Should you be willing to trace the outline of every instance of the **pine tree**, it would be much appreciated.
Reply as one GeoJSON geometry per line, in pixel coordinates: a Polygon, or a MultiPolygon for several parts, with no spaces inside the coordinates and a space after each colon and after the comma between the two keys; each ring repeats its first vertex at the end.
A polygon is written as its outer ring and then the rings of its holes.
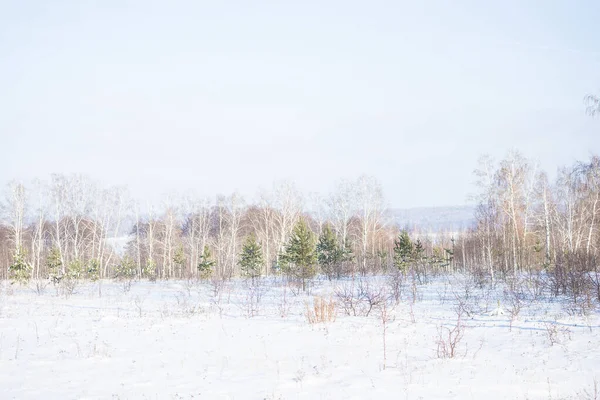
{"type": "Polygon", "coordinates": [[[341,261],[344,262],[350,262],[354,261],[354,254],[352,248],[352,243],[349,238],[345,238],[344,241],[344,245],[342,249],[342,254],[341,261]]]}
{"type": "Polygon", "coordinates": [[[412,242],[407,232],[408,231],[403,230],[398,237],[394,242],[394,264],[398,269],[404,273],[407,271],[408,267],[413,260],[414,252],[414,247],[412,242]]]}
{"type": "Polygon", "coordinates": [[[32,269],[30,265],[26,262],[25,257],[24,251],[19,248],[16,252],[13,257],[13,261],[9,267],[9,274],[10,278],[13,282],[17,282],[22,284],[28,282],[31,277],[31,273],[32,269]]]}
{"type": "Polygon", "coordinates": [[[302,218],[295,226],[287,245],[284,253],[281,257],[282,264],[282,269],[285,273],[301,282],[303,291],[306,291],[306,286],[307,280],[311,279],[316,273],[315,265],[317,262],[316,248],[314,235],[302,218]]]}
{"type": "Polygon", "coordinates": [[[205,245],[202,255],[200,255],[199,260],[197,267],[199,274],[202,279],[207,279],[212,273],[212,269],[216,263],[213,259],[209,248],[205,245]]]}
{"type": "Polygon", "coordinates": [[[146,277],[151,281],[155,281],[157,277],[156,276],[156,265],[155,261],[151,258],[148,258],[148,259],[145,265],[142,269],[142,275],[146,277]]]}
{"type": "Polygon", "coordinates": [[[87,271],[87,275],[90,280],[95,281],[99,279],[100,275],[100,264],[98,260],[94,258],[89,261],[87,271]]]}
{"type": "Polygon", "coordinates": [[[252,278],[252,284],[254,285],[255,279],[261,276],[263,265],[264,267],[264,262],[261,245],[257,241],[254,233],[251,233],[246,239],[240,256],[239,263],[242,273],[247,277],[252,278]]]}
{"type": "Polygon", "coordinates": [[[54,246],[50,251],[46,259],[46,264],[48,272],[48,276],[55,284],[59,282],[62,278],[62,274],[60,270],[62,263],[61,255],[59,249],[54,246]]]}
{"type": "Polygon", "coordinates": [[[184,249],[182,245],[178,246],[180,247],[177,247],[173,256],[173,263],[177,266],[178,266],[179,271],[182,271],[186,261],[184,249]]]}
{"type": "Polygon", "coordinates": [[[135,262],[132,258],[128,256],[124,256],[120,264],[116,267],[115,272],[115,278],[124,280],[129,281],[133,279],[136,275],[136,267],[135,262]]]}
{"type": "Polygon", "coordinates": [[[316,247],[317,255],[317,259],[323,273],[325,273],[330,280],[336,275],[339,277],[341,275],[340,270],[342,259],[344,255],[344,249],[338,247],[337,238],[328,223],[323,229],[320,236],[316,247]]]}
{"type": "Polygon", "coordinates": [[[424,248],[420,239],[417,239],[414,246],[414,258],[416,261],[420,261],[423,260],[424,256],[424,248]]]}
{"type": "Polygon", "coordinates": [[[65,277],[69,280],[77,280],[81,278],[84,270],[83,263],[78,259],[74,259],[68,264],[66,273],[65,277]]]}

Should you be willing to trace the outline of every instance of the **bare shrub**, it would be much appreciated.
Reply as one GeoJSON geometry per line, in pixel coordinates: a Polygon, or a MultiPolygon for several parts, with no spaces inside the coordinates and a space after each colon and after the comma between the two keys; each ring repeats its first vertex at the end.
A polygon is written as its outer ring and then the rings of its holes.
{"type": "Polygon", "coordinates": [[[297,296],[301,294],[302,292],[302,282],[296,279],[292,279],[288,277],[285,278],[285,283],[286,287],[290,290],[290,292],[293,296],[297,296]]]}
{"type": "Polygon", "coordinates": [[[34,281],[34,285],[33,289],[38,296],[45,294],[47,286],[51,283],[47,280],[41,280],[37,279],[34,281]]]}
{"type": "Polygon", "coordinates": [[[600,266],[598,262],[594,262],[594,268],[589,274],[590,285],[592,290],[594,293],[596,300],[600,302],[600,266]]]}
{"type": "Polygon", "coordinates": [[[411,271],[411,275],[416,282],[420,285],[428,284],[429,278],[427,274],[428,264],[425,260],[419,260],[412,265],[411,271]]]}
{"type": "Polygon", "coordinates": [[[194,291],[200,294],[201,290],[202,280],[198,277],[188,277],[187,279],[183,281],[183,285],[189,296],[190,295],[191,295],[193,290],[194,291]]]}
{"type": "Polygon", "coordinates": [[[474,283],[478,288],[482,288],[486,286],[487,283],[492,281],[491,277],[488,270],[484,268],[475,267],[477,268],[473,268],[470,272],[471,274],[471,278],[474,283]]]}
{"type": "Polygon", "coordinates": [[[543,323],[546,335],[546,336],[551,346],[555,344],[563,344],[567,340],[571,340],[571,331],[568,327],[560,326],[555,322],[548,322],[546,321],[543,323]]]}
{"type": "Polygon", "coordinates": [[[323,323],[335,321],[336,311],[336,304],[333,299],[326,300],[319,296],[315,296],[317,297],[313,297],[313,303],[312,308],[309,303],[306,303],[306,308],[305,315],[307,320],[309,324],[323,323]]]}
{"type": "Polygon", "coordinates": [[[387,301],[387,293],[384,286],[380,285],[373,285],[367,280],[360,280],[358,288],[359,297],[363,298],[365,302],[366,306],[365,316],[369,316],[372,310],[379,307],[387,301]]]}
{"type": "Polygon", "coordinates": [[[60,283],[58,286],[58,290],[61,295],[67,298],[74,294],[76,289],[78,285],[78,280],[76,279],[69,278],[65,278],[60,281],[60,283]]]}
{"type": "Polygon", "coordinates": [[[128,279],[124,280],[122,280],[121,285],[121,287],[124,293],[128,293],[131,289],[133,281],[134,280],[128,279]]]}
{"type": "Polygon", "coordinates": [[[462,315],[466,315],[468,318],[475,314],[478,308],[478,298],[475,293],[476,289],[474,281],[468,278],[464,278],[455,284],[460,290],[452,292],[456,303],[456,311],[462,315]]]}
{"type": "Polygon", "coordinates": [[[524,289],[526,283],[516,278],[509,280],[506,286],[503,291],[503,296],[505,303],[509,305],[508,312],[511,317],[511,322],[518,317],[522,309],[527,303],[527,295],[524,289]]]}
{"type": "Polygon", "coordinates": [[[548,286],[547,277],[542,269],[529,269],[525,275],[525,283],[524,287],[527,292],[529,298],[534,301],[538,300],[542,298],[548,286]]]}
{"type": "Polygon", "coordinates": [[[185,291],[180,291],[174,295],[176,302],[178,308],[183,316],[191,316],[197,313],[199,309],[199,305],[193,301],[191,294],[185,291]]]}
{"type": "Polygon", "coordinates": [[[582,314],[586,311],[585,307],[590,303],[591,293],[594,289],[594,272],[597,268],[595,261],[590,255],[580,252],[575,253],[559,254],[556,259],[555,265],[548,269],[549,283],[553,296],[566,295],[576,310],[581,309],[582,314]]]}
{"type": "Polygon", "coordinates": [[[335,294],[337,299],[345,313],[350,316],[363,316],[368,317],[374,308],[378,307],[387,300],[387,293],[384,286],[376,283],[372,283],[367,279],[358,279],[357,281],[353,281],[349,284],[346,284],[336,287],[335,294]]]}
{"type": "Polygon", "coordinates": [[[468,316],[466,317],[470,317],[475,313],[474,307],[472,302],[469,298],[463,297],[456,293],[454,293],[456,304],[455,302],[455,307],[457,314],[464,315],[468,316]]]}
{"type": "Polygon", "coordinates": [[[573,316],[589,316],[593,311],[595,307],[594,302],[591,291],[589,290],[576,297],[574,296],[569,297],[568,301],[563,304],[562,308],[568,315],[573,316]]]}
{"type": "Polygon", "coordinates": [[[411,275],[410,296],[410,297],[412,304],[414,304],[418,301],[422,300],[422,296],[419,291],[417,284],[417,280],[415,275],[413,272],[411,275]]]}
{"type": "Polygon", "coordinates": [[[383,368],[385,371],[387,364],[387,346],[386,335],[389,324],[395,321],[395,315],[393,315],[393,307],[389,306],[387,301],[385,301],[379,306],[378,310],[379,318],[381,322],[382,326],[382,334],[383,356],[383,368]]]}
{"type": "Polygon", "coordinates": [[[212,297],[211,295],[210,301],[213,307],[217,309],[217,310],[221,318],[224,310],[223,303],[223,294],[225,286],[225,281],[222,279],[218,279],[214,278],[210,280],[211,291],[212,297]]]}
{"type": "Polygon", "coordinates": [[[359,312],[359,307],[361,300],[356,294],[354,286],[354,282],[351,284],[344,284],[336,287],[334,293],[345,314],[351,316],[357,316],[359,312]]]}
{"type": "Polygon", "coordinates": [[[285,318],[289,314],[291,306],[289,301],[287,297],[287,286],[284,286],[280,300],[278,304],[278,310],[280,317],[285,318]]]}
{"type": "Polygon", "coordinates": [[[244,291],[244,297],[241,303],[242,308],[245,313],[246,317],[253,317],[259,314],[261,302],[263,296],[267,289],[261,284],[260,278],[258,278],[247,282],[247,286],[244,291]]]}
{"type": "Polygon", "coordinates": [[[137,310],[138,310],[138,314],[139,318],[142,318],[143,314],[143,308],[142,310],[143,304],[145,299],[142,298],[138,296],[137,295],[134,299],[134,304],[137,310]]]}
{"type": "Polygon", "coordinates": [[[399,304],[402,296],[404,283],[405,283],[405,275],[399,270],[396,267],[391,274],[387,278],[387,285],[390,292],[391,296],[395,302],[395,304],[399,304]]]}
{"type": "Polygon", "coordinates": [[[225,285],[226,281],[223,277],[218,276],[218,274],[213,274],[210,279],[209,281],[212,292],[214,298],[220,297],[223,289],[225,285]]]}
{"type": "Polygon", "coordinates": [[[591,389],[585,389],[581,392],[578,392],[577,396],[579,399],[586,400],[600,400],[600,386],[596,378],[594,378],[593,383],[593,385],[591,389]]]}
{"type": "Polygon", "coordinates": [[[457,310],[457,319],[455,323],[452,327],[447,327],[442,324],[438,327],[438,332],[437,349],[436,354],[438,358],[453,358],[457,355],[458,347],[464,336],[464,332],[465,328],[462,321],[462,309],[457,310]]]}
{"type": "Polygon", "coordinates": [[[448,283],[444,283],[444,288],[442,293],[439,289],[436,289],[437,295],[438,293],[438,298],[440,305],[444,305],[446,301],[448,298],[448,283]]]}

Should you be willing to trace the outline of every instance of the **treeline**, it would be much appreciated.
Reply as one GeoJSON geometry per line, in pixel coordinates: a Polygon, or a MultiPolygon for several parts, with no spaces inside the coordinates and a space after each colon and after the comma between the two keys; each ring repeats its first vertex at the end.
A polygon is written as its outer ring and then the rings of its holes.
{"type": "Polygon", "coordinates": [[[573,275],[596,271],[600,245],[600,158],[592,155],[589,160],[558,169],[554,182],[549,182],[548,175],[532,162],[513,150],[502,160],[495,162],[488,157],[481,158],[476,171],[478,194],[474,197],[477,203],[476,226],[461,236],[455,255],[463,267],[491,280],[524,271],[528,272],[541,270],[555,274],[573,275]]]}
{"type": "Polygon", "coordinates": [[[319,272],[330,278],[397,271],[414,274],[421,281],[425,275],[456,270],[470,273],[482,281],[493,282],[522,272],[543,271],[554,274],[585,273],[595,269],[600,243],[600,160],[597,156],[559,170],[554,182],[549,182],[547,174],[517,152],[511,152],[497,163],[487,157],[482,158],[477,168],[476,225],[466,231],[426,236],[401,231],[388,213],[380,184],[372,177],[363,176],[355,180],[339,182],[330,194],[305,196],[290,182],[277,183],[270,191],[263,190],[249,203],[238,194],[208,198],[185,196],[165,199],[160,206],[144,206],[130,198],[125,187],[104,188],[87,178],[77,175],[52,175],[48,181],[36,181],[29,185],[13,182],[7,186],[2,208],[2,223],[0,227],[0,278],[17,280],[38,279],[99,279],[120,277],[158,279],[252,277],[283,274],[303,283],[319,272]]]}
{"type": "MultiPolygon", "coordinates": [[[[36,181],[30,187],[14,181],[8,185],[3,206],[3,223],[0,227],[0,278],[17,280],[31,278],[66,277],[97,279],[134,275],[141,278],[162,279],[215,276],[224,279],[244,274],[242,259],[245,244],[252,235],[261,253],[259,275],[266,276],[291,270],[294,263],[286,249],[293,237],[294,230],[306,226],[314,253],[307,261],[314,273],[322,272],[332,276],[374,273],[388,268],[393,262],[393,247],[398,230],[389,220],[380,184],[372,177],[363,176],[353,181],[340,181],[329,196],[303,196],[291,182],[276,183],[270,191],[262,190],[253,202],[247,202],[238,194],[208,198],[185,196],[165,199],[160,206],[143,206],[131,199],[125,187],[105,188],[82,176],[52,175],[48,181],[36,181]],[[124,232],[123,227],[132,227],[124,232]],[[317,255],[317,245],[321,250],[317,255]]],[[[433,242],[425,241],[433,249],[433,242]]]]}

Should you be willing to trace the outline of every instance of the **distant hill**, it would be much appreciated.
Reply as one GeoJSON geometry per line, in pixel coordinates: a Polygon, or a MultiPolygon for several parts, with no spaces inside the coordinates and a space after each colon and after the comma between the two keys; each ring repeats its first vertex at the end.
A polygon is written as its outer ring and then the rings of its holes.
{"type": "Polygon", "coordinates": [[[423,207],[404,209],[391,209],[390,212],[392,216],[393,223],[402,228],[414,229],[428,232],[449,231],[453,232],[460,231],[473,226],[475,222],[475,206],[449,206],[447,207],[423,207]]]}

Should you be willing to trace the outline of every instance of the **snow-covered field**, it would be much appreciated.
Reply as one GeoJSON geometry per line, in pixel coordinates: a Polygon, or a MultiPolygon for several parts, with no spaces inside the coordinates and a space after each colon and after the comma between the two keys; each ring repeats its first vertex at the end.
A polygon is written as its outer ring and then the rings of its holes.
{"type": "Polygon", "coordinates": [[[336,321],[309,325],[305,313],[308,302],[312,305],[314,294],[329,298],[336,284],[318,280],[310,295],[294,295],[278,281],[270,281],[262,285],[257,316],[251,316],[249,292],[242,280],[227,284],[216,298],[210,285],[184,282],[135,282],[127,293],[121,283],[104,281],[100,298],[97,283],[82,284],[71,297],[57,296],[52,285],[41,296],[32,289],[3,283],[0,292],[0,398],[5,399],[307,399],[594,399],[594,379],[600,380],[600,318],[597,310],[587,317],[570,317],[558,301],[527,303],[512,323],[500,290],[469,289],[460,278],[438,278],[434,283],[418,287],[413,306],[409,287],[400,302],[391,312],[386,333],[386,360],[384,369],[382,317],[377,309],[367,317],[346,316],[338,303],[336,321]],[[453,358],[439,358],[437,352],[440,328],[444,334],[457,325],[457,298],[463,298],[469,313],[463,314],[464,334],[453,358]]]}

